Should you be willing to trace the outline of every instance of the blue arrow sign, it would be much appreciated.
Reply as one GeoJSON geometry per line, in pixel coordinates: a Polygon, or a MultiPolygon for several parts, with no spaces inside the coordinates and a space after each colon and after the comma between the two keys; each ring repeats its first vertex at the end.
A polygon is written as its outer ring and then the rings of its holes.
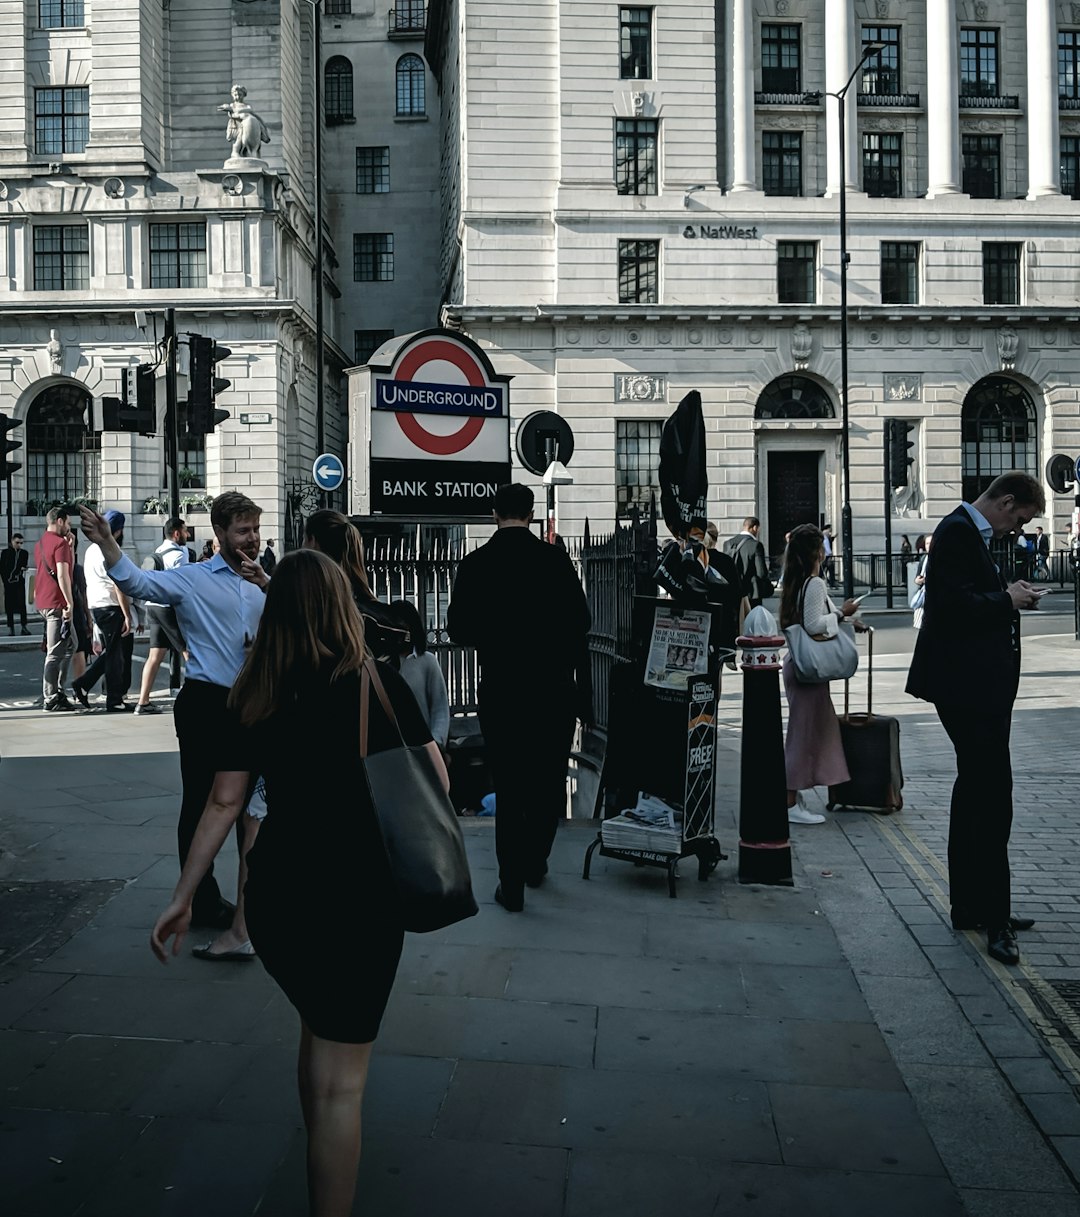
{"type": "Polygon", "coordinates": [[[313,475],[315,483],[319,489],[327,492],[336,490],[342,484],[345,474],[343,463],[339,457],[331,454],[323,454],[316,459],[313,466],[313,475]]]}

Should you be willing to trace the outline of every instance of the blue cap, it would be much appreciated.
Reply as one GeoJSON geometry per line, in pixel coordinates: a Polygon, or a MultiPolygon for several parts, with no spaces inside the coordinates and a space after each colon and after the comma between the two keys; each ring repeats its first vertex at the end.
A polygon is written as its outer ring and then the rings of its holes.
{"type": "Polygon", "coordinates": [[[126,521],[125,514],[117,510],[109,510],[104,515],[104,519],[109,525],[111,533],[115,534],[123,531],[126,521]]]}

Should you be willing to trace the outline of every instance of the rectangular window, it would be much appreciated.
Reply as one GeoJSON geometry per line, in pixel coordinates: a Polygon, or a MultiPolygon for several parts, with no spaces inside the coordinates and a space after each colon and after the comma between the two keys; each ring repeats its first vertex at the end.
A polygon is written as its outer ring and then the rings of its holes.
{"type": "Polygon", "coordinates": [[[795,94],[802,92],[801,77],[801,55],[800,26],[792,24],[762,24],[761,29],[761,61],[762,91],[768,93],[795,94]]]}
{"type": "Polygon", "coordinates": [[[816,303],[816,242],[797,242],[779,241],[777,247],[777,290],[779,303],[816,303]]]}
{"type": "Polygon", "coordinates": [[[883,304],[918,304],[918,288],[920,245],[915,242],[883,242],[880,249],[881,267],[881,300],[883,304]]]}
{"type": "Polygon", "coordinates": [[[861,36],[863,51],[870,45],[878,43],[884,44],[883,49],[868,60],[862,71],[860,93],[878,96],[895,96],[901,93],[900,27],[894,26],[862,26],[861,36]]]}
{"type": "Polygon", "coordinates": [[[619,7],[619,18],[620,77],[624,79],[652,79],[652,9],[647,7],[619,7]]]}
{"type": "Polygon", "coordinates": [[[84,15],[84,0],[39,0],[38,10],[39,18],[39,27],[43,29],[81,27],[85,24],[84,15]]]}
{"type": "Polygon", "coordinates": [[[994,29],[963,27],[960,32],[960,96],[965,97],[989,97],[998,95],[998,31],[994,29]]]}
{"type": "Polygon", "coordinates": [[[356,193],[361,194],[389,193],[390,189],[390,147],[357,147],[356,152],[356,193]]]}
{"type": "Polygon", "coordinates": [[[630,421],[616,421],[616,493],[617,515],[628,515],[634,506],[643,512],[648,510],[651,498],[659,502],[659,490],[657,472],[659,466],[661,433],[663,424],[661,420],[634,420],[630,421]]]}
{"type": "Polygon", "coordinates": [[[982,242],[983,262],[984,305],[1020,305],[1020,284],[1021,244],[1012,242],[982,242]]]}
{"type": "Polygon", "coordinates": [[[619,240],[618,245],[618,279],[619,303],[659,303],[659,240],[619,240]]]}
{"type": "Polygon", "coordinates": [[[394,336],[394,330],[355,330],[354,335],[354,362],[356,366],[365,365],[377,349],[394,336]]]}
{"type": "Polygon", "coordinates": [[[1062,194],[1073,199],[1080,199],[1080,138],[1073,136],[1060,137],[1060,172],[1061,176],[1060,187],[1062,194]]]}
{"type": "Polygon", "coordinates": [[[33,274],[34,290],[85,290],[89,288],[89,233],[87,225],[35,226],[33,232],[33,274]]]}
{"type": "Polygon", "coordinates": [[[800,196],[802,192],[802,132],[782,132],[762,131],[762,176],[763,190],[766,195],[789,196],[800,196]]]}
{"type": "Polygon", "coordinates": [[[898,134],[863,133],[862,139],[863,171],[863,190],[872,197],[902,197],[902,136],[898,134]]]}
{"type": "Polygon", "coordinates": [[[653,119],[615,119],[615,181],[618,195],[654,195],[658,193],[657,153],[658,149],[658,121],[653,119]]]}
{"type": "Polygon", "coordinates": [[[347,15],[351,13],[351,0],[325,0],[324,5],[324,13],[329,16],[340,15],[347,15]]]}
{"type": "Polygon", "coordinates": [[[353,234],[353,273],[354,281],[390,281],[394,279],[394,237],[392,233],[353,234]]]}
{"type": "Polygon", "coordinates": [[[149,230],[150,270],[150,288],[190,288],[207,287],[206,226],[204,222],[194,223],[167,223],[151,224],[149,230]]]}
{"type": "Polygon", "coordinates": [[[83,152],[89,136],[89,89],[85,87],[35,88],[35,151],[39,156],[83,152]]]}
{"type": "Polygon", "coordinates": [[[1057,38],[1058,85],[1059,99],[1064,100],[1080,100],[1080,30],[1059,30],[1057,38]]]}
{"type": "Polygon", "coordinates": [[[1001,135],[968,135],[962,137],[963,175],[962,187],[964,192],[974,198],[996,199],[1001,197],[1001,135]]]}

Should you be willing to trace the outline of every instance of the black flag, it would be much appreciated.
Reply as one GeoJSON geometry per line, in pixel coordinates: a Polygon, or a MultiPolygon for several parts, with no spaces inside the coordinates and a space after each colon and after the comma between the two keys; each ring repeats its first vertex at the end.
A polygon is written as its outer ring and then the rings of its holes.
{"type": "Polygon", "coordinates": [[[680,401],[675,413],[664,422],[660,444],[659,480],[661,494],[661,511],[668,528],[675,536],[685,537],[692,521],[705,518],[708,483],[706,467],[705,430],[700,392],[693,390],[680,401]]]}

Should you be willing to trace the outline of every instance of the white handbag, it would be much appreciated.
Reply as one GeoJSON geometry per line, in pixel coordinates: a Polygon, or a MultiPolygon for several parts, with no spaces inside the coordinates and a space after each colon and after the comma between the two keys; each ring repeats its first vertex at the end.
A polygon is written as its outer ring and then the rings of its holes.
{"type": "Polygon", "coordinates": [[[783,630],[797,679],[802,683],[824,683],[834,680],[848,680],[857,672],[859,659],[853,628],[841,624],[836,635],[832,637],[811,635],[801,623],[806,589],[804,585],[800,599],[799,622],[783,630]]]}

